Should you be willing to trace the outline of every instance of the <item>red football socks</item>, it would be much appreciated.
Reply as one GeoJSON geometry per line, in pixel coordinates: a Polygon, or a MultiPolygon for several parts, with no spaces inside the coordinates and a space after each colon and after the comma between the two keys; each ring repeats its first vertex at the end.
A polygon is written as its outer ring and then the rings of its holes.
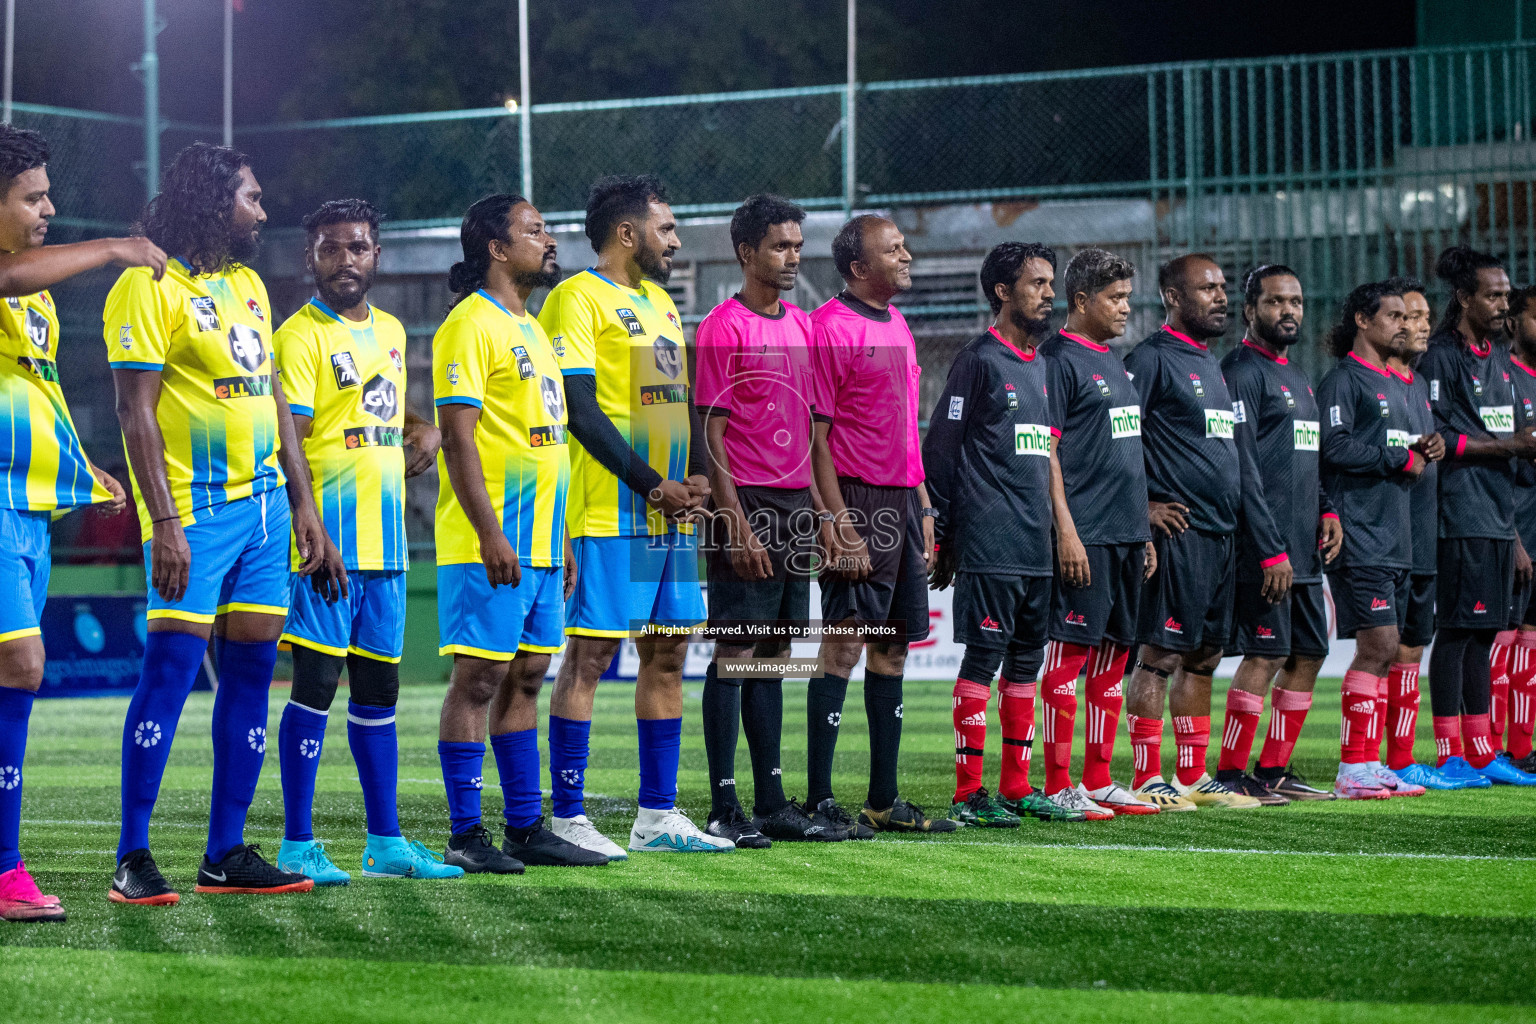
{"type": "Polygon", "coordinates": [[[1419,677],[1420,667],[1417,663],[1396,663],[1391,666],[1387,680],[1387,693],[1388,725],[1386,730],[1387,752],[1387,766],[1395,771],[1407,768],[1414,760],[1413,750],[1420,699],[1419,677]]]}
{"type": "Polygon", "coordinates": [[[1486,714],[1461,716],[1461,730],[1467,759],[1474,768],[1480,769],[1485,767],[1494,759],[1496,751],[1491,739],[1490,716],[1486,714]]]}
{"type": "Polygon", "coordinates": [[[1043,749],[1045,764],[1045,792],[1049,795],[1071,787],[1070,770],[1071,751],[1077,706],[1076,681],[1088,658],[1091,649],[1080,645],[1052,641],[1046,646],[1041,698],[1043,705],[1043,749]]]}
{"type": "Polygon", "coordinates": [[[1130,649],[1105,640],[1094,651],[1088,664],[1085,697],[1087,708],[1085,755],[1082,781],[1086,790],[1095,791],[1112,784],[1110,769],[1118,726],[1124,702],[1123,682],[1130,649]]]}
{"type": "Polygon", "coordinates": [[[1258,725],[1263,709],[1263,699],[1260,695],[1233,687],[1227,692],[1225,718],[1218,764],[1218,771],[1246,771],[1258,725]]]}
{"type": "Polygon", "coordinates": [[[1513,629],[1497,633],[1490,651],[1490,673],[1491,695],[1490,720],[1491,736],[1502,738],[1505,731],[1508,703],[1511,686],[1510,667],[1513,646],[1518,635],[1513,629]]]}
{"type": "Polygon", "coordinates": [[[1374,725],[1376,699],[1382,680],[1364,671],[1351,669],[1346,672],[1342,685],[1341,761],[1345,764],[1364,764],[1368,759],[1368,744],[1374,725]]]}
{"type": "Polygon", "coordinates": [[[1207,773],[1207,752],[1209,744],[1211,720],[1209,715],[1197,716],[1180,716],[1173,716],[1177,758],[1176,775],[1180,783],[1187,786],[1194,783],[1207,773]]]}
{"type": "Polygon", "coordinates": [[[964,801],[981,786],[983,773],[987,707],[990,697],[990,687],[969,680],[958,679],[953,689],[953,718],[955,737],[956,788],[954,802],[964,801]]]}
{"type": "Polygon", "coordinates": [[[1004,679],[999,684],[1003,747],[999,795],[1009,799],[1018,799],[1033,792],[1029,779],[1030,756],[1034,737],[1034,718],[1036,691],[1036,682],[1015,683],[1004,679]]]}
{"type": "Polygon", "coordinates": [[[1433,716],[1433,726],[1436,748],[1436,766],[1442,766],[1449,757],[1462,757],[1461,720],[1458,716],[1433,716]]]}
{"type": "Polygon", "coordinates": [[[1269,726],[1259,759],[1259,766],[1268,769],[1282,769],[1290,765],[1290,760],[1313,700],[1312,692],[1295,691],[1276,687],[1271,690],[1271,714],[1269,726]]]}
{"type": "Polygon", "coordinates": [[[1536,730],[1536,632],[1523,630],[1517,634],[1515,647],[1511,654],[1510,691],[1506,747],[1513,759],[1519,760],[1529,755],[1533,747],[1533,734],[1536,730]]]}
{"type": "Polygon", "coordinates": [[[1152,778],[1161,776],[1161,742],[1165,721],[1160,717],[1140,717],[1130,713],[1126,715],[1132,750],[1133,766],[1132,788],[1138,788],[1152,778]]]}

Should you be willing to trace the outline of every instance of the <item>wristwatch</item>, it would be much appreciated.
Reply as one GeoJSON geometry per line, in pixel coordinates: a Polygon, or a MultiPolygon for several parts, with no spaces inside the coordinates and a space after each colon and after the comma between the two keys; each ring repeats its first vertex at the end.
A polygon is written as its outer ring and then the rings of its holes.
{"type": "Polygon", "coordinates": [[[940,514],[937,509],[930,507],[926,507],[921,510],[921,516],[925,518],[938,518],[940,514]]]}
{"type": "Polygon", "coordinates": [[[818,521],[824,523],[830,523],[835,522],[836,518],[835,514],[827,510],[823,510],[818,513],[818,521]]]}

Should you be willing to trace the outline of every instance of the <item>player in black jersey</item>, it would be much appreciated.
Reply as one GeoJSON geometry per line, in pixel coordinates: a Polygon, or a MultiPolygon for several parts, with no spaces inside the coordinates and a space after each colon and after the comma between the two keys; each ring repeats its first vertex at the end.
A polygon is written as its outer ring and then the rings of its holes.
{"type": "Polygon", "coordinates": [[[1168,810],[1188,810],[1192,806],[1258,808],[1259,802],[1210,777],[1205,766],[1210,733],[1211,679],[1230,630],[1233,600],[1234,538],[1241,501],[1241,474],[1234,432],[1234,407],[1219,366],[1207,343],[1225,333],[1228,316],[1225,277],[1215,259],[1202,253],[1177,257],[1159,271],[1159,285],[1168,323],[1133,349],[1124,363],[1140,395],[1151,526],[1159,566],[1142,598],[1138,624],[1139,657],[1127,702],[1137,792],[1168,810]],[[1160,754],[1165,697],[1173,713],[1178,756],[1175,785],[1163,781],[1160,754]]]}
{"type": "Polygon", "coordinates": [[[1536,786],[1536,776],[1520,771],[1498,755],[1490,734],[1489,652],[1496,633],[1506,626],[1514,589],[1530,580],[1531,567],[1514,529],[1513,460],[1536,458],[1536,435],[1515,429],[1509,358],[1496,344],[1507,317],[1509,281],[1496,258],[1458,245],[1440,254],[1435,271],[1453,290],[1448,305],[1418,370],[1428,381],[1437,430],[1445,437],[1447,454],[1440,472],[1436,640],[1430,656],[1430,688],[1439,769],[1450,778],[1536,786]]]}
{"type": "MultiPolygon", "coordinates": [[[[1411,488],[1409,500],[1413,551],[1407,610],[1395,660],[1389,669],[1384,692],[1379,689],[1373,732],[1368,744],[1368,763],[1380,759],[1383,735],[1387,745],[1386,765],[1404,784],[1432,789],[1462,789],[1464,784],[1450,780],[1431,767],[1414,761],[1413,749],[1420,702],[1419,673],[1424,648],[1433,639],[1435,620],[1436,563],[1438,543],[1438,464],[1431,460],[1411,488]]],[[[1402,295],[1409,338],[1403,355],[1391,354],[1386,364],[1407,391],[1410,440],[1435,434],[1428,381],[1415,370],[1428,345],[1432,320],[1423,284],[1414,279],[1394,278],[1386,282],[1389,293],[1402,295]]],[[[1436,435],[1438,451],[1443,455],[1443,440],[1436,435]]]]}
{"type": "Polygon", "coordinates": [[[1110,343],[1124,335],[1135,271],[1130,262],[1103,250],[1090,248],[1077,252],[1064,270],[1069,314],[1065,328],[1045,341],[1040,350],[1047,361],[1052,416],[1062,433],[1057,443],[1064,493],[1075,532],[1057,525],[1058,571],[1054,583],[1045,672],[1042,682],[1046,792],[1054,798],[1073,788],[1069,769],[1077,703],[1076,678],[1087,667],[1084,772],[1074,802],[1092,803],[1115,815],[1157,813],[1158,807],[1113,782],[1109,770],[1123,702],[1123,677],[1136,630],[1141,591],[1156,565],[1148,520],[1139,395],[1110,343]]]}
{"type": "Polygon", "coordinates": [[[1244,655],[1228,692],[1217,778],[1266,805],[1284,805],[1292,799],[1331,799],[1332,793],[1309,786],[1288,764],[1322,663],[1328,652],[1328,618],[1322,579],[1324,563],[1336,557],[1344,539],[1338,517],[1319,488],[1320,415],[1310,379],[1286,354],[1300,336],[1305,301],[1298,275],[1288,267],[1271,263],[1252,270],[1245,279],[1243,316],[1248,328],[1240,344],[1222,360],[1222,370],[1235,403],[1235,432],[1244,461],[1244,499],[1237,546],[1235,622],[1225,654],[1244,655]],[[1253,776],[1246,771],[1266,692],[1277,672],[1282,673],[1273,693],[1270,732],[1253,776]],[[1293,574],[1289,594],[1281,593],[1285,570],[1293,574]]]}
{"type": "MultiPolygon", "coordinates": [[[[1510,685],[1505,748],[1515,766],[1526,772],[1536,770],[1532,736],[1536,728],[1536,602],[1528,586],[1517,606],[1519,624],[1510,661],[1510,685]]],[[[1510,360],[1516,430],[1536,426],[1536,287],[1511,292],[1507,323],[1512,345],[1510,360]]],[[[1515,478],[1515,522],[1518,535],[1528,551],[1536,547],[1536,464],[1529,460],[1518,460],[1515,478]]]]}
{"type": "Polygon", "coordinates": [[[1412,555],[1409,489],[1436,452],[1434,435],[1412,440],[1407,392],[1387,366],[1388,356],[1405,352],[1409,336],[1404,301],[1383,283],[1358,286],[1346,298],[1339,322],[1329,334],[1329,347],[1340,363],[1319,384],[1319,404],[1323,410],[1321,456],[1323,484],[1346,534],[1342,554],[1328,574],[1337,608],[1339,637],[1356,639],[1356,653],[1343,680],[1341,760],[1333,791],[1345,799],[1383,799],[1407,789],[1395,775],[1373,766],[1369,743],[1374,727],[1378,692],[1382,689],[1405,622],[1412,555]]]}
{"type": "Polygon", "coordinates": [[[957,783],[951,817],[966,824],[1016,828],[1023,813],[1045,818],[1084,820],[1082,809],[1064,810],[1029,786],[1027,753],[1032,734],[1036,678],[1043,661],[1052,572],[1051,527],[1072,533],[1071,517],[1059,495],[1060,473],[1052,447],[1057,430],[1048,400],[1046,366],[1037,346],[1049,332],[1056,256],[1041,244],[1003,243],[989,252],[979,273],[982,287],[996,313],[992,327],[961,350],[952,365],[923,444],[924,471],[930,499],[939,512],[934,531],[939,554],[931,577],[934,590],[955,584],[955,640],[966,647],[953,700],[957,783]],[[1004,754],[998,798],[981,786],[990,684],[1000,667],[1004,754]]]}

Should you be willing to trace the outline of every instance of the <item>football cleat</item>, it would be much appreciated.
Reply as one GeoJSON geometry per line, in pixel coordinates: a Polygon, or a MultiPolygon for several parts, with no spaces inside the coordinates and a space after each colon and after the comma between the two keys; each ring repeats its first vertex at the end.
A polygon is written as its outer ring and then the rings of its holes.
{"type": "Polygon", "coordinates": [[[1293,766],[1287,766],[1278,779],[1271,780],[1260,778],[1259,781],[1271,789],[1275,793],[1292,801],[1325,801],[1337,799],[1331,790],[1322,789],[1312,786],[1293,766]]]}
{"type": "Polygon", "coordinates": [[[1485,766],[1477,771],[1495,785],[1536,786],[1536,776],[1522,771],[1515,767],[1507,755],[1501,753],[1485,766]]]}
{"type": "Polygon", "coordinates": [[[1511,763],[1519,770],[1529,773],[1536,773],[1536,751],[1517,759],[1512,758],[1511,763]]]}
{"type": "Polygon", "coordinates": [[[1088,796],[1080,785],[1076,787],[1066,787],[1054,794],[1048,794],[1049,800],[1066,809],[1083,813],[1085,821],[1108,821],[1115,817],[1114,812],[1101,807],[1088,796]]]}
{"type": "Polygon", "coordinates": [[[1018,817],[1022,820],[1026,816],[1049,822],[1079,822],[1087,820],[1086,815],[1079,811],[1067,808],[1046,797],[1044,793],[1038,790],[1031,790],[1029,793],[1017,798],[997,797],[998,804],[1018,817]]]}
{"type": "Polygon", "coordinates": [[[834,798],[828,797],[819,802],[814,812],[810,815],[812,822],[833,829],[841,830],[849,840],[873,840],[877,832],[860,820],[856,820],[848,811],[835,802],[834,798]]]}
{"type": "Polygon", "coordinates": [[[1392,793],[1365,764],[1341,764],[1334,785],[1334,792],[1340,799],[1359,800],[1390,799],[1392,793]]]}
{"type": "Polygon", "coordinates": [[[306,875],[313,880],[316,886],[347,885],[350,881],[350,875],[331,861],[322,842],[318,840],[298,841],[284,839],[281,843],[276,863],[279,870],[306,875]]]}
{"type": "Polygon", "coordinates": [[[488,829],[481,823],[464,832],[452,835],[443,856],[444,864],[460,867],[467,874],[487,873],[520,875],[524,873],[525,864],[506,854],[492,843],[488,829]]]}
{"type": "Polygon", "coordinates": [[[365,877],[380,878],[405,878],[429,880],[455,879],[464,876],[465,870],[460,866],[447,864],[443,857],[430,850],[418,841],[407,841],[402,837],[389,837],[379,836],[369,833],[367,837],[362,858],[362,873],[365,877]]]}
{"type": "Polygon", "coordinates": [[[1435,768],[1416,763],[1412,763],[1403,768],[1392,770],[1397,777],[1407,784],[1420,786],[1428,790],[1453,790],[1465,788],[1465,784],[1448,778],[1435,768]]]}
{"type": "Polygon", "coordinates": [[[179,894],[173,891],[161,874],[148,849],[139,849],[126,854],[118,863],[109,892],[109,899],[115,902],[144,905],[173,905],[179,902],[179,894]]]}
{"type": "Polygon", "coordinates": [[[728,839],[733,842],[738,849],[766,849],[772,847],[771,839],[763,834],[752,821],[748,819],[740,807],[733,806],[725,817],[709,819],[704,832],[712,836],[728,839]]]}
{"type": "Polygon", "coordinates": [[[735,851],[735,845],[731,840],[702,832],[688,818],[675,808],[661,809],[640,808],[630,836],[629,850],[639,852],[716,853],[735,851]]]}
{"type": "Polygon", "coordinates": [[[846,827],[831,824],[825,817],[818,821],[819,815],[809,814],[801,804],[791,800],[770,815],[753,815],[752,824],[769,840],[795,842],[828,842],[843,841],[851,838],[846,827]]]}
{"type": "Polygon", "coordinates": [[[1197,805],[1186,797],[1177,789],[1165,781],[1161,775],[1150,778],[1133,791],[1134,795],[1157,806],[1160,813],[1186,812],[1199,810],[1197,805]]]}
{"type": "Polygon", "coordinates": [[[1263,805],[1256,799],[1238,792],[1226,784],[1205,773],[1193,783],[1187,786],[1175,780],[1173,787],[1198,808],[1211,809],[1256,809],[1263,805]]]}
{"type": "Polygon", "coordinates": [[[1116,815],[1150,815],[1160,813],[1156,804],[1137,796],[1118,784],[1112,782],[1108,785],[1096,790],[1085,790],[1086,795],[1100,806],[1116,815]]]}
{"type": "Polygon", "coordinates": [[[1408,797],[1421,796],[1426,793],[1427,788],[1407,781],[1380,762],[1369,762],[1367,766],[1378,782],[1387,788],[1391,795],[1397,797],[1408,797]]]}
{"type": "Polygon", "coordinates": [[[314,880],[304,875],[279,869],[260,856],[258,844],[242,844],[233,848],[216,864],[205,855],[200,866],[194,892],[204,894],[271,894],[308,892],[314,888],[314,880]]]}
{"type": "Polygon", "coordinates": [[[603,834],[582,814],[571,818],[551,817],[550,831],[559,837],[592,852],[604,854],[611,861],[627,861],[627,853],[623,848],[603,834]]]}
{"type": "Polygon", "coordinates": [[[15,868],[0,874],[0,920],[20,922],[61,922],[66,920],[66,914],[57,896],[43,894],[23,863],[18,863],[15,868]]]}
{"type": "Polygon", "coordinates": [[[1289,798],[1275,791],[1253,775],[1241,773],[1234,779],[1222,780],[1224,784],[1240,794],[1254,798],[1263,806],[1284,806],[1292,802],[1289,798]]]}
{"type": "Polygon", "coordinates": [[[609,861],[605,855],[586,849],[558,836],[543,826],[542,816],[531,829],[512,829],[509,825],[505,829],[502,850],[506,855],[528,866],[585,867],[606,865],[609,861]]]}
{"type": "Polygon", "coordinates": [[[1450,780],[1463,784],[1458,788],[1471,789],[1481,789],[1490,788],[1493,784],[1492,780],[1471,766],[1464,756],[1456,755],[1448,758],[1436,768],[1440,774],[1450,780]]]}
{"type": "Polygon", "coordinates": [[[922,808],[896,797],[890,809],[878,810],[871,808],[866,804],[859,814],[859,822],[878,832],[925,833],[948,833],[958,829],[960,823],[948,818],[932,819],[926,816],[922,808]]]}
{"type": "Polygon", "coordinates": [[[1017,828],[1022,821],[1019,816],[1001,806],[996,800],[991,797],[985,788],[978,788],[964,800],[953,802],[951,809],[951,817],[962,824],[993,828],[1017,828]]]}

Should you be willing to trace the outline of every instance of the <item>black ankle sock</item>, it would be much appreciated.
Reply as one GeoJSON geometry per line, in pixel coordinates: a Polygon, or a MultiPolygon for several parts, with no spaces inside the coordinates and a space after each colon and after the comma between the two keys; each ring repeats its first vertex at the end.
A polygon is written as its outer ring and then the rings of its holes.
{"type": "Polygon", "coordinates": [[[829,674],[809,680],[807,692],[807,748],[808,804],[814,808],[820,801],[833,796],[831,779],[832,767],[848,682],[848,678],[829,674]]]}
{"type": "Polygon", "coordinates": [[[711,819],[722,817],[739,804],[735,784],[735,759],[741,703],[740,682],[719,680],[715,663],[711,662],[707,669],[702,695],[704,736],[711,788],[711,819]]]}
{"type": "Polygon", "coordinates": [[[1267,767],[1262,765],[1258,765],[1254,769],[1253,773],[1256,778],[1262,781],[1269,782],[1273,782],[1277,781],[1284,776],[1286,770],[1284,766],[1267,767]]]}
{"type": "Polygon", "coordinates": [[[742,728],[747,740],[753,770],[754,814],[771,815],[788,803],[782,786],[781,747],[783,708],[781,679],[749,679],[742,682],[741,703],[742,728]]]}
{"type": "Polygon", "coordinates": [[[1218,781],[1225,782],[1235,782],[1240,779],[1243,773],[1241,769],[1218,769],[1215,777],[1218,781]]]}
{"type": "Polygon", "coordinates": [[[867,804],[875,810],[883,810],[892,806],[898,794],[897,776],[902,724],[902,676],[877,673],[866,669],[864,683],[864,698],[870,738],[870,779],[867,804]]]}

